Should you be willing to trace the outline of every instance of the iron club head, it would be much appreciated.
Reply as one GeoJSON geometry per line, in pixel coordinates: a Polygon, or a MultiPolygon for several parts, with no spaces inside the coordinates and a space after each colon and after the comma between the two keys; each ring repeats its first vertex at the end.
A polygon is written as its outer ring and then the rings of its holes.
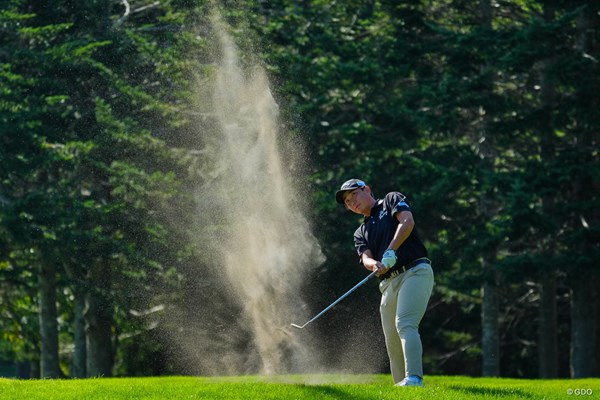
{"type": "Polygon", "coordinates": [[[294,324],[292,322],[291,326],[299,329],[303,329],[303,326],[298,326],[300,325],[294,324]]]}

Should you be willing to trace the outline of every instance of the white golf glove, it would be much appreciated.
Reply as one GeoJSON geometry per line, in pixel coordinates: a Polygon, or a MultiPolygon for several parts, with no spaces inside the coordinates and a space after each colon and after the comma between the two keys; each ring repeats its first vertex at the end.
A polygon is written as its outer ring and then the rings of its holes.
{"type": "Polygon", "coordinates": [[[381,262],[386,268],[390,268],[394,266],[397,260],[397,257],[394,250],[392,249],[387,249],[382,258],[381,262]]]}

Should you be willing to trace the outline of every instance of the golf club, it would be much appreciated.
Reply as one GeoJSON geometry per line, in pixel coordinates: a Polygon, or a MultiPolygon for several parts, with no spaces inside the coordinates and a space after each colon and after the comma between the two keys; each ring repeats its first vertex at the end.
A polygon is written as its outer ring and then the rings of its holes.
{"type": "Polygon", "coordinates": [[[333,307],[350,294],[370,279],[376,274],[376,271],[373,271],[365,278],[357,284],[347,292],[336,300],[330,305],[318,314],[303,325],[301,326],[293,323],[290,325],[296,328],[302,329],[309,324],[317,319],[330,309],[333,307]]]}

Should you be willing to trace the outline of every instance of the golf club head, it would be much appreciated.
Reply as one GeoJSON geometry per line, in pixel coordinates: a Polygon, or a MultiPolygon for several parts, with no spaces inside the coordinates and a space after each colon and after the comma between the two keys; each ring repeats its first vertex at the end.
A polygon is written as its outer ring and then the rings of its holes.
{"type": "Polygon", "coordinates": [[[298,326],[300,325],[294,324],[292,322],[291,326],[299,329],[303,329],[303,326],[298,326]]]}

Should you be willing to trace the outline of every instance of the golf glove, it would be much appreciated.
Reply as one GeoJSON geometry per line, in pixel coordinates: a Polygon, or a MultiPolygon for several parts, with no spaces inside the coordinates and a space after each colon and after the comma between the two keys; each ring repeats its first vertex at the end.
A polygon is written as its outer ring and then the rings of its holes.
{"type": "Polygon", "coordinates": [[[387,249],[382,258],[381,262],[386,268],[390,268],[394,266],[397,260],[397,257],[394,250],[392,249],[387,249]]]}

